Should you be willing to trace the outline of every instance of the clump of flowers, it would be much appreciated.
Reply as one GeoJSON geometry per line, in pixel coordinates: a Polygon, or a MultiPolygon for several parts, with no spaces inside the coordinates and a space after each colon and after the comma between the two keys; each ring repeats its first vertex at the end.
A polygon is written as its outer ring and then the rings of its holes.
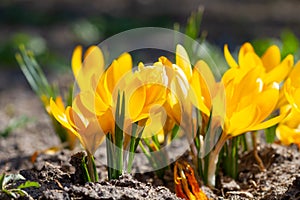
{"type": "MultiPolygon", "coordinates": [[[[98,176],[94,159],[94,153],[102,142],[106,140],[108,179],[116,179],[123,173],[130,172],[136,151],[139,146],[143,151],[153,167],[157,169],[168,162],[168,153],[164,149],[172,140],[185,134],[190,145],[196,170],[206,185],[215,186],[217,165],[233,161],[228,154],[229,150],[237,152],[238,148],[234,141],[238,137],[248,132],[255,134],[259,130],[263,130],[279,123],[276,130],[277,137],[285,144],[294,143],[300,145],[299,128],[300,121],[299,74],[300,66],[298,62],[293,69],[294,59],[291,54],[281,60],[280,49],[276,46],[270,46],[260,58],[250,43],[244,43],[239,51],[237,62],[230,53],[226,44],[224,48],[224,57],[230,67],[217,82],[207,63],[203,60],[197,60],[193,66],[188,54],[182,45],[177,45],[174,64],[167,57],[161,56],[153,65],[144,65],[141,61],[135,69],[130,53],[123,53],[106,68],[102,50],[96,46],[90,47],[82,59],[82,47],[75,47],[72,59],[72,69],[79,91],[74,97],[69,105],[65,107],[60,97],[49,94],[44,102],[50,115],[69,133],[76,136],[86,152],[86,156],[82,161],[86,181],[98,181],[98,176]],[[159,154],[150,154],[153,152],[162,152],[159,154]],[[221,153],[223,161],[219,159],[221,153]],[[275,112],[280,108],[280,113],[275,112]]],[[[174,170],[174,175],[177,193],[182,197],[188,199],[196,199],[202,195],[194,175],[191,165],[185,162],[176,162],[174,170]]],[[[40,97],[46,92],[39,89],[37,82],[32,83],[40,97]]],[[[18,58],[24,69],[25,64],[18,58]]],[[[158,175],[163,175],[163,171],[159,171],[158,175]]],[[[236,162],[233,169],[237,169],[236,162]]]]}
{"type": "Polygon", "coordinates": [[[91,181],[97,181],[93,158],[94,152],[106,136],[106,140],[108,159],[108,171],[109,179],[117,178],[124,172],[130,171],[134,153],[139,143],[142,134],[146,134],[146,130],[161,125],[152,122],[149,126],[147,122],[150,119],[152,112],[154,116],[160,110],[151,110],[154,105],[161,106],[164,104],[166,97],[166,91],[167,77],[163,66],[157,64],[153,66],[141,66],[136,70],[132,71],[132,61],[131,56],[127,53],[122,54],[118,59],[114,60],[110,66],[105,70],[101,51],[98,47],[94,47],[85,58],[84,62],[81,62],[81,49],[76,48],[72,59],[74,75],[79,86],[80,91],[74,99],[72,106],[66,108],[66,110],[60,110],[53,100],[50,101],[50,106],[54,116],[62,125],[76,135],[87,153],[87,167],[91,181]]]}
{"type": "Polygon", "coordinates": [[[299,77],[300,69],[300,62],[297,62],[297,63],[289,75],[287,80],[286,80],[284,84],[283,89],[285,96],[284,100],[282,100],[286,103],[284,104],[280,107],[280,113],[289,113],[287,117],[279,123],[279,124],[276,129],[276,134],[277,136],[283,144],[288,145],[292,144],[296,144],[300,147],[300,131],[299,127],[300,123],[300,104],[299,100],[300,88],[300,81],[299,77]]]}

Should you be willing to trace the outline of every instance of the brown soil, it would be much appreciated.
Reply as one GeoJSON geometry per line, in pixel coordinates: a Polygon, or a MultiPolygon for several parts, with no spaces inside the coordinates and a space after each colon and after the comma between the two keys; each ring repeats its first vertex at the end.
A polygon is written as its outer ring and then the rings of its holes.
{"type": "MultiPolygon", "coordinates": [[[[145,199],[178,199],[174,193],[174,186],[172,178],[172,171],[167,171],[163,179],[157,178],[153,172],[149,172],[141,174],[125,175],[118,180],[106,181],[107,174],[105,166],[105,147],[102,145],[96,153],[96,162],[99,174],[101,180],[97,183],[82,183],[76,174],[74,166],[70,164],[71,156],[82,150],[79,147],[73,151],[63,150],[51,155],[40,154],[35,163],[31,163],[30,158],[34,152],[58,145],[59,143],[50,125],[50,123],[38,99],[27,85],[21,74],[17,75],[14,79],[19,81],[14,81],[8,74],[0,73],[0,131],[4,129],[10,121],[23,115],[36,119],[24,127],[16,129],[6,138],[0,138],[0,173],[4,172],[13,173],[18,172],[24,176],[27,180],[36,181],[41,184],[41,188],[35,188],[25,189],[30,196],[24,199],[145,199]]],[[[238,179],[235,181],[220,174],[219,179],[219,189],[210,190],[209,188],[201,187],[209,197],[213,199],[300,199],[300,152],[294,147],[285,147],[275,144],[270,145],[261,145],[259,151],[261,157],[267,168],[267,172],[260,172],[255,162],[251,152],[242,156],[240,164],[240,171],[238,179]]],[[[5,196],[1,193],[0,199],[5,199],[5,196]]]]}

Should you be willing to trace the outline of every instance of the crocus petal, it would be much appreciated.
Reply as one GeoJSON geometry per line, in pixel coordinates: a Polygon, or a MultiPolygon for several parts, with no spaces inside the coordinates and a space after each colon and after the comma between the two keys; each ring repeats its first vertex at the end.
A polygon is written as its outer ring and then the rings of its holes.
{"type": "Polygon", "coordinates": [[[239,51],[238,58],[239,65],[241,66],[241,63],[245,63],[244,61],[244,57],[249,53],[254,53],[254,49],[252,45],[249,43],[247,42],[243,44],[239,51]]]}
{"type": "Polygon", "coordinates": [[[91,85],[91,80],[93,76],[97,78],[95,79],[100,79],[100,77],[104,70],[104,60],[103,55],[101,49],[96,46],[91,46],[86,52],[84,57],[85,57],[84,61],[82,61],[82,47],[79,46],[75,48],[72,58],[72,67],[74,76],[78,84],[80,89],[83,90],[90,89],[92,84],[91,85]]]}
{"type": "Polygon", "coordinates": [[[131,71],[132,67],[132,59],[129,53],[123,53],[117,60],[117,61],[119,64],[119,68],[114,68],[114,76],[115,76],[117,80],[121,79],[123,75],[130,71],[131,71]]]}
{"type": "Polygon", "coordinates": [[[89,47],[84,56],[84,69],[86,73],[90,72],[95,73],[102,73],[104,70],[104,57],[102,52],[100,48],[96,46],[92,46],[90,47],[89,47]]]}
{"type": "Polygon", "coordinates": [[[276,128],[276,135],[281,142],[286,145],[291,145],[289,144],[294,143],[294,135],[297,134],[299,135],[299,139],[298,142],[300,142],[300,130],[296,129],[293,129],[288,126],[281,124],[276,128]]]}
{"type": "Polygon", "coordinates": [[[292,83],[290,78],[288,79],[287,79],[284,85],[284,90],[285,96],[287,100],[293,107],[299,111],[300,111],[300,88],[297,88],[293,87],[292,83]]]}
{"type": "Polygon", "coordinates": [[[145,66],[143,62],[139,62],[138,65],[138,70],[142,70],[145,66]]]}
{"type": "Polygon", "coordinates": [[[97,116],[98,122],[100,126],[101,130],[104,134],[107,134],[109,132],[114,132],[114,128],[115,122],[114,117],[111,110],[110,109],[108,110],[103,114],[99,116],[97,116]]]}
{"type": "Polygon", "coordinates": [[[58,108],[63,112],[64,112],[65,108],[63,101],[61,96],[57,96],[59,97],[56,97],[55,102],[58,108]]]}
{"type": "Polygon", "coordinates": [[[144,128],[142,137],[145,138],[149,138],[160,133],[163,129],[163,125],[165,120],[166,120],[166,113],[161,110],[159,111],[151,112],[149,113],[149,117],[146,123],[145,128],[144,128]]]}
{"type": "Polygon", "coordinates": [[[175,126],[175,122],[168,116],[167,116],[163,129],[165,133],[169,133],[173,128],[175,126]]]}
{"type": "Polygon", "coordinates": [[[74,131],[73,127],[69,124],[66,114],[59,108],[53,100],[51,97],[50,102],[50,107],[52,115],[54,116],[56,120],[60,123],[66,128],[72,131],[72,132],[74,131]]]}
{"type": "Polygon", "coordinates": [[[203,79],[204,79],[206,84],[211,92],[212,92],[215,86],[216,82],[215,78],[210,68],[206,62],[202,60],[200,60],[195,64],[194,69],[198,71],[201,75],[203,79]]]}
{"type": "Polygon", "coordinates": [[[112,93],[113,93],[116,87],[116,86],[120,80],[126,73],[131,71],[132,67],[132,60],[130,54],[126,53],[123,53],[118,59],[113,61],[111,65],[107,70],[106,75],[106,79],[107,87],[112,95],[112,93]]]}
{"type": "Polygon", "coordinates": [[[229,128],[224,131],[232,136],[236,136],[244,132],[245,129],[251,124],[252,124],[255,119],[255,116],[257,112],[257,107],[254,105],[249,105],[249,106],[237,112],[233,113],[231,117],[230,118],[230,127],[227,127],[229,128]]]}
{"type": "Polygon", "coordinates": [[[284,119],[287,115],[287,113],[283,114],[282,114],[276,117],[270,119],[254,126],[250,127],[249,128],[247,131],[253,131],[260,130],[273,126],[277,124],[284,119]]]}
{"type": "Polygon", "coordinates": [[[252,68],[242,77],[237,77],[227,84],[224,84],[226,92],[226,102],[228,105],[227,113],[231,113],[232,112],[230,108],[235,109],[233,110],[240,109],[236,106],[244,107],[245,103],[246,105],[250,103],[249,101],[251,97],[251,95],[257,94],[261,88],[260,83],[256,80],[258,80],[258,68],[252,68]]]}
{"type": "Polygon", "coordinates": [[[156,105],[163,105],[165,101],[166,97],[166,87],[162,85],[156,84],[152,84],[154,85],[150,85],[146,86],[146,96],[145,107],[150,106],[155,104],[156,105]]]}
{"type": "Polygon", "coordinates": [[[281,59],[280,50],[276,45],[271,45],[266,51],[261,58],[264,66],[266,70],[266,72],[268,72],[275,68],[280,62],[281,59]]]}
{"type": "Polygon", "coordinates": [[[298,61],[292,70],[289,76],[289,77],[291,80],[291,84],[295,87],[300,87],[300,75],[299,77],[300,71],[300,61],[298,61]]]}
{"type": "Polygon", "coordinates": [[[283,81],[288,75],[292,69],[294,63],[294,59],[292,55],[288,55],[281,63],[267,73],[264,79],[265,82],[267,83],[274,82],[274,81],[279,83],[283,81]]]}
{"type": "Polygon", "coordinates": [[[228,48],[228,46],[229,45],[225,44],[224,49],[224,56],[228,64],[231,68],[237,68],[239,67],[237,63],[233,57],[232,56],[228,48]]]}
{"type": "Polygon", "coordinates": [[[258,55],[254,52],[250,51],[251,52],[247,52],[243,57],[242,55],[239,59],[239,62],[240,68],[245,69],[247,69],[257,67],[263,67],[262,61],[261,60],[258,55]]]}
{"type": "Polygon", "coordinates": [[[133,121],[133,122],[141,120],[141,116],[140,118],[139,116],[141,113],[145,104],[146,98],[146,90],[144,86],[142,86],[138,88],[129,96],[128,106],[129,108],[129,116],[133,121]]]}
{"type": "Polygon", "coordinates": [[[97,121],[90,121],[86,129],[79,133],[83,136],[84,140],[84,148],[92,154],[94,154],[97,149],[99,146],[103,141],[105,137],[105,134],[100,130],[99,125],[97,121]]]}
{"type": "Polygon", "coordinates": [[[170,67],[172,67],[172,62],[165,57],[163,56],[162,56],[157,60],[160,62],[165,66],[170,67]]]}
{"type": "Polygon", "coordinates": [[[167,100],[164,105],[163,105],[165,109],[168,114],[168,115],[175,123],[179,125],[181,122],[182,109],[181,105],[178,100],[176,94],[175,94],[170,91],[169,91],[167,95],[167,100]]]}
{"type": "Polygon", "coordinates": [[[261,114],[258,116],[256,116],[258,122],[261,122],[271,114],[275,108],[277,103],[276,99],[278,99],[279,95],[279,88],[278,84],[274,83],[274,86],[268,89],[264,90],[264,92],[263,92],[255,97],[254,96],[253,103],[254,104],[258,105],[261,114]]]}
{"type": "Polygon", "coordinates": [[[189,57],[186,51],[183,46],[179,45],[177,45],[176,50],[176,65],[180,67],[182,69],[186,76],[189,81],[192,75],[192,70],[189,57]]]}
{"type": "MultiPolygon", "coordinates": [[[[210,115],[211,97],[205,82],[196,67],[193,70],[193,74],[190,82],[191,88],[191,90],[189,90],[191,100],[194,105],[201,111],[208,116],[210,115]]],[[[202,64],[197,64],[200,65],[202,64]]]]}
{"type": "Polygon", "coordinates": [[[99,93],[95,93],[88,91],[83,91],[85,92],[81,92],[78,96],[76,96],[73,102],[73,107],[74,107],[84,113],[85,116],[90,116],[94,114],[95,115],[100,115],[104,113],[109,107],[110,106],[106,104],[98,94],[99,93]]]}
{"type": "Polygon", "coordinates": [[[86,127],[85,125],[79,116],[71,107],[67,107],[66,112],[66,116],[70,125],[74,128],[77,132],[80,131],[84,130],[86,127]]]}
{"type": "Polygon", "coordinates": [[[81,70],[82,64],[82,47],[80,46],[76,46],[73,52],[71,64],[72,66],[72,70],[75,78],[77,78],[78,75],[80,70],[81,70]]]}

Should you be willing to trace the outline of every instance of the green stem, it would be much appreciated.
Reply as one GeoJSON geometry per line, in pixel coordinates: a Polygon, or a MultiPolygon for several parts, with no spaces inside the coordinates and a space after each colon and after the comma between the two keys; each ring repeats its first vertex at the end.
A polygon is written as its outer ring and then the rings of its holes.
{"type": "Polygon", "coordinates": [[[118,94],[116,107],[115,118],[115,128],[114,133],[109,133],[106,138],[107,161],[108,167],[108,176],[109,180],[118,178],[122,175],[123,169],[123,143],[124,141],[123,136],[123,132],[125,113],[125,97],[119,92],[118,94]]]}
{"type": "Polygon", "coordinates": [[[139,145],[142,150],[144,154],[147,158],[150,162],[151,160],[151,154],[147,151],[145,147],[142,143],[142,140],[141,142],[140,140],[139,145]]]}
{"type": "Polygon", "coordinates": [[[82,158],[81,165],[84,175],[84,178],[85,182],[91,182],[90,174],[89,173],[86,160],[86,156],[85,156],[82,158]]]}
{"type": "Polygon", "coordinates": [[[87,167],[90,178],[91,181],[93,182],[97,182],[98,180],[98,176],[95,163],[94,156],[89,152],[87,152],[87,167]]]}
{"type": "Polygon", "coordinates": [[[143,128],[141,129],[140,130],[138,124],[134,123],[132,125],[132,132],[130,144],[128,155],[128,159],[127,172],[130,173],[132,168],[133,159],[134,159],[135,152],[140,141],[141,136],[143,131],[143,128]],[[136,138],[136,136],[138,132],[138,136],[136,138]]]}
{"type": "MultiPolygon", "coordinates": [[[[205,177],[207,177],[207,185],[213,187],[215,186],[216,166],[217,167],[218,160],[219,154],[226,141],[228,138],[228,136],[223,132],[221,135],[221,136],[216,145],[214,150],[213,150],[209,153],[209,157],[207,170],[205,170],[205,177]]],[[[206,160],[205,162],[207,162],[206,160]]]]}
{"type": "Polygon", "coordinates": [[[108,178],[110,181],[113,177],[113,171],[115,167],[114,168],[113,152],[112,134],[110,133],[108,133],[106,137],[106,144],[107,158],[108,178]]]}

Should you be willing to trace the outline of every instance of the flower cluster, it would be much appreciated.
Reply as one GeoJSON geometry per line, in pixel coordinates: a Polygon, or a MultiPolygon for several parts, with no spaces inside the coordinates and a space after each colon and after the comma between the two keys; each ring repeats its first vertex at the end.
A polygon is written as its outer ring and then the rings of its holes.
{"type": "MultiPolygon", "coordinates": [[[[281,60],[280,49],[275,45],[268,48],[260,58],[250,43],[245,43],[241,48],[238,54],[238,62],[233,57],[225,44],[224,51],[224,57],[230,67],[218,82],[214,76],[206,62],[202,60],[197,61],[193,66],[186,51],[183,46],[177,45],[174,63],[164,56],[160,57],[152,66],[146,66],[141,62],[135,69],[130,54],[125,53],[111,63],[106,70],[102,50],[95,46],[90,47],[82,61],[82,47],[77,47],[74,51],[72,61],[73,73],[80,91],[75,97],[71,106],[64,108],[52,99],[50,101],[50,109],[56,120],[77,137],[87,153],[87,161],[88,169],[91,179],[95,181],[97,176],[93,170],[93,154],[106,136],[107,146],[108,162],[111,172],[109,171],[110,178],[117,178],[124,169],[122,162],[127,159],[123,151],[127,149],[133,154],[143,138],[153,138],[153,144],[145,139],[152,151],[157,151],[162,143],[167,143],[167,136],[178,125],[192,144],[191,150],[195,156],[200,174],[206,183],[213,186],[215,182],[215,173],[219,154],[226,141],[245,133],[265,129],[279,123],[276,132],[279,139],[285,144],[295,143],[300,144],[299,126],[300,122],[300,81],[297,75],[300,68],[299,62],[294,68],[294,59],[291,54],[281,60]],[[276,115],[278,108],[281,112],[276,115]],[[117,171],[112,170],[117,167],[117,171]]],[[[125,167],[130,167],[133,157],[129,155],[130,161],[125,167]]]]}
{"type": "Polygon", "coordinates": [[[280,113],[289,113],[287,117],[279,123],[276,130],[276,134],[282,143],[288,145],[293,143],[298,145],[300,149],[300,106],[300,80],[299,76],[300,70],[300,62],[297,62],[295,66],[290,73],[288,77],[283,86],[284,97],[282,101],[283,102],[280,108],[280,113]]]}

